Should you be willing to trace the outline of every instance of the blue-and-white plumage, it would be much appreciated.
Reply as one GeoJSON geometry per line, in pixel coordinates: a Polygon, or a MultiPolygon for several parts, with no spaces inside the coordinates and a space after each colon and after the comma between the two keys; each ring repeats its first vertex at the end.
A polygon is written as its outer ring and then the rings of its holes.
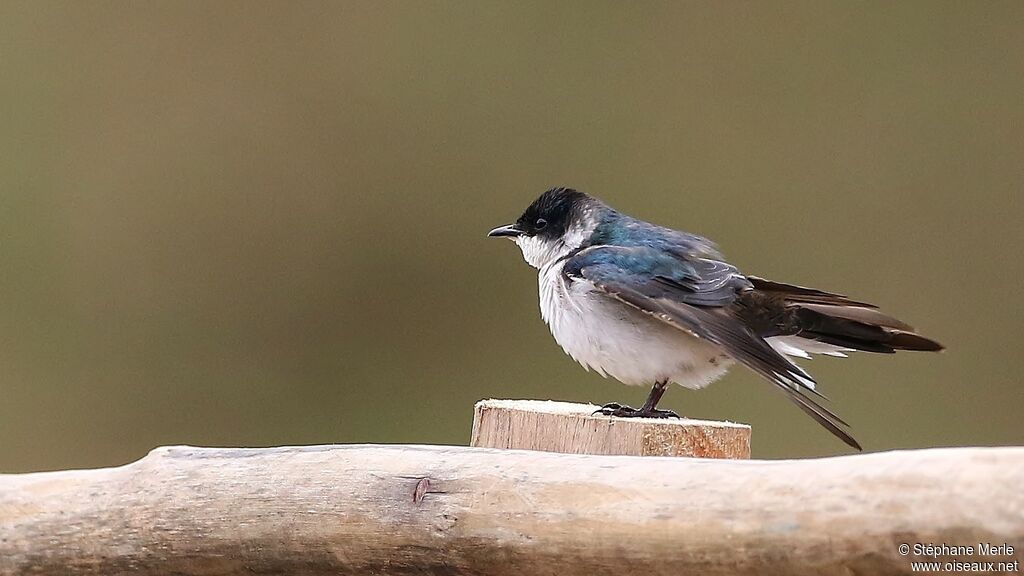
{"type": "Polygon", "coordinates": [[[745,276],[724,260],[711,242],[698,236],[647,223],[618,212],[598,200],[571,189],[551,189],[535,201],[515,224],[493,230],[492,236],[508,236],[518,244],[527,263],[538,269],[541,314],[559,345],[581,365],[631,385],[674,383],[693,389],[702,388],[723,375],[737,360],[772,382],[809,415],[853,447],[860,447],[843,429],[844,422],[813,399],[815,380],[783,355],[807,358],[811,352],[838,356],[855,349],[885,353],[898,349],[939,350],[942,345],[913,333],[911,327],[876,311],[872,305],[847,299],[841,295],[745,276]]]}
{"type": "MultiPolygon", "coordinates": [[[[573,280],[564,273],[566,264],[575,266],[601,257],[600,251],[607,248],[594,248],[590,254],[577,254],[578,260],[572,261],[564,256],[576,251],[591,237],[605,212],[596,208],[583,213],[563,242],[551,243],[537,237],[520,237],[516,238],[527,262],[538,269],[541,314],[555,339],[567,354],[585,367],[630,385],[650,386],[653,382],[666,381],[690,388],[702,388],[724,374],[732,360],[717,347],[689,333],[661,322],[614,299],[585,279],[573,280]]],[[[693,236],[694,246],[699,239],[693,236]]]]}

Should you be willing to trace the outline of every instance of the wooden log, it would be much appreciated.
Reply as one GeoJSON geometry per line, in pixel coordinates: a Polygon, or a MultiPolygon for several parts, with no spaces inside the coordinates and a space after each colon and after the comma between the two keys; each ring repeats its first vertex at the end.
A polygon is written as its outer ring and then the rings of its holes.
{"type": "Polygon", "coordinates": [[[544,452],[433,446],[363,446],[251,449],[159,448],[138,462],[117,468],[0,476],[0,574],[88,575],[415,574],[514,576],[735,575],[758,574],[908,574],[913,561],[933,558],[900,554],[900,544],[931,543],[974,547],[975,554],[962,560],[1020,562],[1024,533],[1024,448],[975,448],[922,450],[791,461],[756,461],[573,455],[544,452]],[[978,543],[1008,544],[1012,549],[999,556],[980,556],[978,543]]]}
{"type": "Polygon", "coordinates": [[[594,405],[549,401],[492,399],[479,401],[475,406],[470,445],[477,447],[537,450],[578,454],[653,456],[688,456],[692,457],[746,459],[750,457],[750,427],[742,424],[688,419],[624,419],[592,414],[600,407],[594,405]]]}

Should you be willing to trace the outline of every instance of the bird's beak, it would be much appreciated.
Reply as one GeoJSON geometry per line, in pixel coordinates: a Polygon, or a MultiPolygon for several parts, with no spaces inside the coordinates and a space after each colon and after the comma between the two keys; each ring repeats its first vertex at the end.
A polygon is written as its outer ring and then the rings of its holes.
{"type": "Polygon", "coordinates": [[[510,225],[502,226],[491,230],[488,234],[489,237],[503,237],[516,238],[524,233],[512,224],[510,225]]]}

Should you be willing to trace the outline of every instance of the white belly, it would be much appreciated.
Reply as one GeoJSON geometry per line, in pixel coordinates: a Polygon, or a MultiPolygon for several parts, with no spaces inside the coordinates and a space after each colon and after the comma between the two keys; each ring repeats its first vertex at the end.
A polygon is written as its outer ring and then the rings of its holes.
{"type": "Polygon", "coordinates": [[[605,295],[584,281],[566,282],[560,275],[560,263],[542,269],[539,275],[541,312],[555,339],[567,354],[586,367],[630,385],[651,385],[664,380],[695,389],[704,387],[724,374],[733,361],[714,345],[668,325],[605,295]]]}

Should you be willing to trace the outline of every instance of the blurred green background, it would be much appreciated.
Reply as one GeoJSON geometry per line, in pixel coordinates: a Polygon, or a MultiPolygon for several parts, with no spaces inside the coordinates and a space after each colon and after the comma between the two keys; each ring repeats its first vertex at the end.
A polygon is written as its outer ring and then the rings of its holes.
{"type": "MultiPolygon", "coordinates": [[[[873,300],[949,347],[945,354],[868,355],[805,362],[866,449],[1024,443],[1020,287],[1024,277],[1024,3],[924,2],[689,3],[407,2],[6,2],[0,5],[0,297],[0,471],[119,465],[166,443],[243,446],[358,442],[467,443],[473,402],[488,397],[640,402],[647,392],[587,373],[562,353],[539,318],[535,275],[510,243],[484,238],[487,229],[511,221],[538,194],[552,185],[578,186],[630,214],[711,237],[742,271],[873,300]]],[[[738,369],[702,393],[672,388],[662,405],[690,416],[752,423],[755,457],[777,458],[846,453],[845,447],[748,371],[738,369]]]]}

